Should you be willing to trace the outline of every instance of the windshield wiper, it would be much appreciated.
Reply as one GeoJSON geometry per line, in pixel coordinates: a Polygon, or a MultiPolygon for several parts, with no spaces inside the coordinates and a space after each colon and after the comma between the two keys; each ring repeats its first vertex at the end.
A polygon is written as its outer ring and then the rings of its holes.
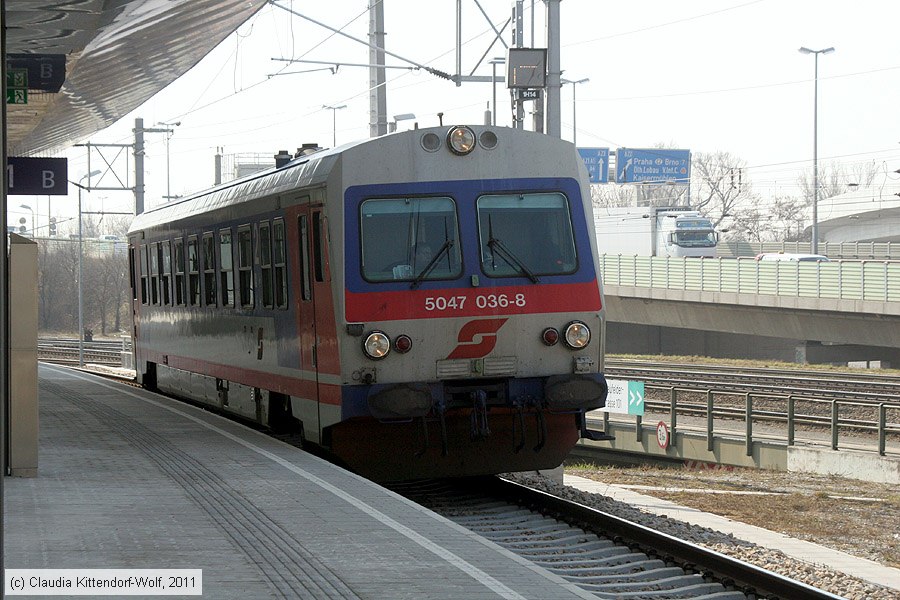
{"type": "Polygon", "coordinates": [[[504,245],[502,241],[497,238],[491,237],[487,243],[487,245],[494,253],[498,254],[510,265],[517,268],[534,283],[539,283],[539,278],[510,250],[504,245]]]}
{"type": "Polygon", "coordinates": [[[416,289],[421,282],[436,266],[438,261],[454,244],[454,240],[448,238],[431,260],[414,279],[411,284],[411,289],[416,289]]]}

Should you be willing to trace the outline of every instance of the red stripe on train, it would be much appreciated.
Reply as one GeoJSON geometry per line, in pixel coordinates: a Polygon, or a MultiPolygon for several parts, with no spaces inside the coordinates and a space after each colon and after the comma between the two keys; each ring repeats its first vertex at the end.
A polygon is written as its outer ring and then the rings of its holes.
{"type": "Polygon", "coordinates": [[[456,317],[469,317],[526,314],[572,312],[595,312],[602,308],[597,280],[589,282],[570,284],[543,284],[520,286],[457,288],[433,290],[412,290],[356,293],[345,291],[346,310],[345,315],[348,322],[357,322],[456,317]]]}

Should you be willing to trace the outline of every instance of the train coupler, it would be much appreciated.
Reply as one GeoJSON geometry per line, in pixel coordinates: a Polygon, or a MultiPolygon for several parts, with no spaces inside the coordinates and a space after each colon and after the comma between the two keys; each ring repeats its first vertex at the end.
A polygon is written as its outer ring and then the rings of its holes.
{"type": "Polygon", "coordinates": [[[513,420],[512,427],[512,436],[514,444],[514,453],[518,453],[524,448],[526,441],[526,436],[525,413],[524,409],[526,402],[531,402],[527,398],[523,400],[515,397],[513,404],[515,408],[515,412],[512,416],[513,420]],[[517,433],[517,429],[521,429],[521,438],[518,442],[516,441],[517,433]]]}
{"type": "Polygon", "coordinates": [[[544,407],[543,401],[529,397],[529,404],[534,407],[538,434],[538,443],[533,448],[533,452],[538,452],[543,448],[546,443],[547,437],[547,428],[543,413],[544,407]]]}
{"type": "Polygon", "coordinates": [[[434,409],[437,414],[440,428],[441,444],[442,456],[448,456],[449,454],[448,438],[446,425],[445,414],[446,406],[442,400],[435,403],[434,409]]]}
{"type": "Polygon", "coordinates": [[[415,452],[414,457],[419,458],[425,454],[428,449],[429,445],[428,425],[425,417],[424,416],[419,419],[421,424],[422,436],[422,444],[421,449],[415,452]]]}
{"type": "Polygon", "coordinates": [[[611,441],[615,440],[615,436],[602,431],[590,430],[587,427],[586,416],[586,412],[582,410],[578,414],[578,423],[580,431],[580,438],[587,439],[593,441],[611,441]]]}
{"type": "Polygon", "coordinates": [[[487,393],[483,390],[477,390],[470,393],[473,401],[473,410],[471,416],[471,438],[474,440],[485,439],[491,435],[491,433],[487,418],[487,393]]]}

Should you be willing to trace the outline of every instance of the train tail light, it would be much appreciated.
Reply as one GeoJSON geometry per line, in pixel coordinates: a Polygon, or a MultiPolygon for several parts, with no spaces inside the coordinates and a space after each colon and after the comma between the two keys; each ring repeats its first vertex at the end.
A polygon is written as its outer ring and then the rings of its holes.
{"type": "Polygon", "coordinates": [[[542,333],[541,338],[544,344],[548,346],[553,346],[557,344],[559,340],[559,332],[555,328],[549,327],[544,329],[542,333]]]}
{"type": "Polygon", "coordinates": [[[402,334],[395,338],[394,343],[394,349],[399,353],[406,353],[410,351],[412,347],[412,340],[408,335],[402,334]]]}

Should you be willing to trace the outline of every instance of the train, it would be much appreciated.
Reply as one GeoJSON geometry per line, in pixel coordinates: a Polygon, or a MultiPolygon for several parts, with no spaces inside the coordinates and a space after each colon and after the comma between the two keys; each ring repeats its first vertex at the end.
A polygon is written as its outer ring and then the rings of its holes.
{"type": "Polygon", "coordinates": [[[152,208],[136,216],[128,233],[136,378],[142,385],[298,436],[304,445],[326,452],[345,467],[377,482],[555,469],[582,436],[602,440],[603,432],[587,429],[586,412],[604,407],[609,389],[603,374],[605,315],[587,172],[573,144],[538,133],[503,127],[459,125],[413,129],[328,149],[308,143],[294,153],[278,152],[274,167],[152,208]]]}

